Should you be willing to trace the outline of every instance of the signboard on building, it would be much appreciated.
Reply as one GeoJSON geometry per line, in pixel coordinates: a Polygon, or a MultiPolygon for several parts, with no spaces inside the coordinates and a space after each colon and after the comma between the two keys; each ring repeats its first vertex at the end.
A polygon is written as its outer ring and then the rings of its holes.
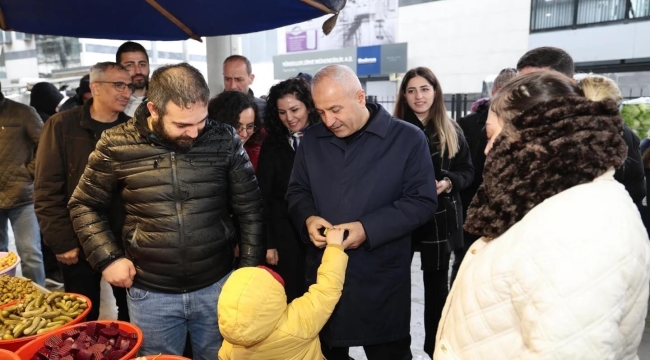
{"type": "Polygon", "coordinates": [[[325,35],[322,30],[322,23],[332,15],[327,15],[313,20],[285,27],[286,53],[314,50],[330,50],[354,47],[362,47],[395,43],[397,37],[399,0],[357,0],[349,1],[340,13],[335,27],[330,35],[325,35]]]}
{"type": "Polygon", "coordinates": [[[345,49],[313,52],[308,52],[275,56],[273,57],[274,71],[274,79],[285,79],[295,77],[299,72],[313,74],[323,67],[335,64],[345,65],[355,69],[356,55],[356,48],[349,48],[345,49]]]}
{"type": "Polygon", "coordinates": [[[274,72],[274,78],[279,81],[296,76],[299,72],[308,73],[312,75],[325,66],[336,64],[349,66],[360,76],[388,75],[394,73],[404,73],[407,69],[407,43],[385,45],[322,51],[306,52],[273,56],[274,72]]]}

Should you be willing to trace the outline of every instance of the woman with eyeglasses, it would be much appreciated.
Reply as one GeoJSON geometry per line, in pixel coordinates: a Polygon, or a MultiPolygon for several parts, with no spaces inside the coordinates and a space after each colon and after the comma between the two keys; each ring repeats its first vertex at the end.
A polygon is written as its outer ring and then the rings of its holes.
{"type": "Polygon", "coordinates": [[[303,295],[306,290],[305,283],[305,246],[300,239],[298,231],[290,220],[285,196],[293,166],[295,153],[299,147],[302,134],[306,128],[320,121],[311,97],[310,85],[304,80],[299,78],[291,78],[275,85],[270,89],[265,110],[264,122],[268,135],[262,144],[257,175],[264,202],[267,249],[266,261],[281,275],[285,282],[285,288],[288,302],[303,295]]]}
{"type": "Polygon", "coordinates": [[[437,78],[429,68],[419,67],[407,72],[402,80],[395,109],[394,116],[410,123],[423,130],[428,141],[436,179],[430,179],[436,182],[438,197],[438,206],[435,217],[412,233],[412,251],[419,251],[421,255],[424,289],[424,318],[425,338],[424,351],[432,357],[437,328],[448,292],[448,276],[451,251],[457,251],[463,249],[463,214],[459,192],[467,188],[473,182],[474,170],[470,155],[470,150],[461,129],[447,114],[442,90],[437,78]]]}
{"type": "Polygon", "coordinates": [[[261,129],[261,120],[258,114],[258,108],[253,98],[247,95],[237,91],[225,91],[211,99],[208,108],[209,118],[218,121],[231,125],[235,128],[248,154],[254,169],[257,170],[258,159],[260,152],[261,144],[264,138],[264,133],[261,129]]]}

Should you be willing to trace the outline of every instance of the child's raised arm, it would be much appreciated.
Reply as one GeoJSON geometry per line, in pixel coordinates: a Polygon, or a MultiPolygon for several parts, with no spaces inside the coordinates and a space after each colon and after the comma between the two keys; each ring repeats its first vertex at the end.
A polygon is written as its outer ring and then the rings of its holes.
{"type": "Polygon", "coordinates": [[[343,229],[328,229],[326,235],[327,246],[324,253],[322,263],[318,269],[316,284],[312,285],[306,294],[294,300],[287,308],[287,322],[296,325],[292,335],[305,339],[310,339],[317,336],[331,315],[341,296],[344,282],[348,258],[344,251],[342,244],[345,232],[343,229]]]}

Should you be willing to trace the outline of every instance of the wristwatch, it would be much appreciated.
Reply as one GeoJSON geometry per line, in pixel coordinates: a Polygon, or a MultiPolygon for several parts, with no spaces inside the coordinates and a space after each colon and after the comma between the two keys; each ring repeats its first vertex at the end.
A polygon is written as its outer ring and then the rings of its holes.
{"type": "Polygon", "coordinates": [[[449,193],[451,192],[453,188],[453,184],[451,180],[447,177],[445,177],[444,176],[443,181],[447,181],[449,183],[449,187],[445,192],[445,193],[449,193]]]}

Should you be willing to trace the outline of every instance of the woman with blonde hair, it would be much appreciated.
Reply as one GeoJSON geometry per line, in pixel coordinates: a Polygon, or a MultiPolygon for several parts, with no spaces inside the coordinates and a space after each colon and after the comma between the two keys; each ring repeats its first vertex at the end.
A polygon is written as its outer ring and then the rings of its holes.
{"type": "Polygon", "coordinates": [[[638,359],[637,350],[643,334],[648,304],[648,283],[650,279],[650,244],[637,210],[624,188],[613,178],[614,170],[625,162],[626,146],[621,134],[624,124],[613,100],[595,101],[585,98],[582,89],[569,78],[555,71],[541,71],[519,77],[505,86],[493,100],[486,128],[489,140],[483,183],[469,209],[465,230],[483,237],[471,247],[462,264],[445,306],[437,337],[434,359],[638,359]]]}
{"type": "Polygon", "coordinates": [[[424,350],[432,357],[437,327],[448,292],[448,280],[450,252],[463,249],[463,211],[459,192],[467,188],[473,182],[474,170],[470,155],[469,147],[458,125],[448,117],[440,84],[431,70],[423,66],[407,71],[402,81],[395,109],[394,116],[415,125],[424,132],[428,141],[436,178],[430,181],[436,181],[438,193],[438,207],[435,217],[429,222],[412,233],[412,251],[419,251],[421,255],[425,300],[424,319],[425,335],[424,350]]]}
{"type": "MultiPolygon", "coordinates": [[[[631,128],[624,124],[622,134],[624,140],[628,146],[626,161],[622,167],[616,169],[614,176],[615,179],[623,184],[636,205],[648,229],[650,222],[647,206],[643,205],[643,200],[647,193],[646,178],[646,172],[642,156],[641,144],[640,140],[636,134],[631,128]]],[[[618,105],[623,101],[623,96],[617,84],[611,79],[600,75],[590,74],[579,80],[578,84],[586,97],[594,101],[601,101],[610,100],[614,102],[618,105]]]]}

